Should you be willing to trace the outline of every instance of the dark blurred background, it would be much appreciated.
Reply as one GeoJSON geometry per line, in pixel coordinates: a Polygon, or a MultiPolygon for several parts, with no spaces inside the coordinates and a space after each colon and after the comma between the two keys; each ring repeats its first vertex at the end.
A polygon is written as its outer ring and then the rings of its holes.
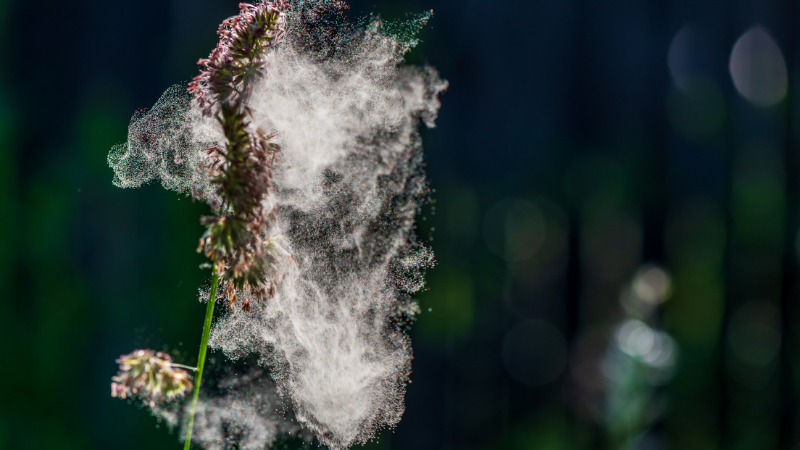
{"type": "MultiPolygon", "coordinates": [[[[369,449],[536,449],[612,449],[749,450],[794,449],[800,442],[800,239],[800,99],[793,87],[800,74],[800,7],[796,2],[772,0],[541,0],[486,2],[475,0],[352,1],[351,18],[375,12],[390,20],[434,8],[434,16],[408,61],[435,65],[450,83],[436,129],[423,132],[433,199],[419,218],[419,234],[433,246],[439,266],[429,272],[429,290],[419,295],[422,313],[412,333],[415,356],[404,419],[395,430],[385,430],[369,449]]],[[[152,184],[134,191],[114,188],[105,158],[111,146],[126,140],[128,120],[136,109],[151,106],[168,86],[191,79],[198,72],[195,63],[215,46],[217,23],[237,12],[236,0],[42,1],[0,0],[0,355],[0,449],[181,449],[177,437],[145,412],[109,396],[115,358],[139,346],[177,350],[191,364],[199,342],[204,306],[197,303],[197,288],[208,280],[195,249],[206,207],[152,184]]]]}

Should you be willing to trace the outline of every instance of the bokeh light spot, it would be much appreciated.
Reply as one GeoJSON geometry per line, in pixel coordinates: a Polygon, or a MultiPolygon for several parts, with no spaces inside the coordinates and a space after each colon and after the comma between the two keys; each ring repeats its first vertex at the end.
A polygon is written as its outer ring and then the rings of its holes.
{"type": "Polygon", "coordinates": [[[676,86],[683,90],[689,90],[688,84],[697,71],[697,65],[694,57],[696,52],[694,52],[699,40],[698,31],[694,25],[686,25],[678,31],[671,42],[668,52],[667,61],[670,74],[676,86]]]}
{"type": "Polygon", "coordinates": [[[653,367],[658,368],[667,368],[672,366],[676,359],[677,347],[674,340],[665,332],[658,331],[653,334],[654,339],[653,344],[649,351],[639,358],[644,362],[653,367]]]}
{"type": "Polygon", "coordinates": [[[636,319],[623,322],[617,329],[615,336],[617,345],[622,351],[631,356],[640,357],[648,354],[653,347],[654,341],[654,332],[647,325],[636,319]]]}
{"type": "Polygon", "coordinates": [[[651,316],[656,310],[658,305],[666,300],[671,294],[671,287],[672,283],[669,274],[662,268],[656,265],[648,264],[639,269],[630,285],[623,288],[620,294],[620,303],[624,311],[631,317],[641,319],[645,319],[651,316]]]}
{"type": "Polygon", "coordinates": [[[643,301],[651,304],[660,303],[666,299],[671,288],[671,281],[669,275],[661,268],[657,266],[644,266],[637,274],[632,284],[633,292],[643,301]]]}
{"type": "Polygon", "coordinates": [[[762,26],[756,25],[740,37],[735,44],[730,55],[729,68],[733,82],[738,92],[755,106],[765,107],[773,105],[783,99],[786,94],[788,86],[788,77],[786,64],[781,50],[768,31],[762,26]]]}

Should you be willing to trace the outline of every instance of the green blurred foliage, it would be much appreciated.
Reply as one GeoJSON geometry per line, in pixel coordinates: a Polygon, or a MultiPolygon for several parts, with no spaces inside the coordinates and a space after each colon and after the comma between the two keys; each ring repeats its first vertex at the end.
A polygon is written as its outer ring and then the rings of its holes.
{"type": "Polygon", "coordinates": [[[587,447],[587,436],[570,424],[562,405],[554,404],[545,408],[538,414],[527,418],[514,426],[511,431],[510,448],[522,450],[570,450],[587,447]]]}
{"type": "Polygon", "coordinates": [[[470,332],[474,321],[475,307],[475,295],[473,283],[469,271],[458,266],[456,262],[444,263],[440,261],[440,267],[429,271],[426,291],[418,295],[419,300],[422,311],[416,323],[420,336],[433,341],[456,341],[463,340],[470,332]]]}
{"type": "Polygon", "coordinates": [[[679,133],[688,138],[695,139],[702,139],[712,137],[723,131],[726,118],[726,109],[725,98],[714,80],[706,76],[699,76],[689,80],[685,90],[673,86],[668,92],[666,101],[667,115],[671,123],[679,133]]]}

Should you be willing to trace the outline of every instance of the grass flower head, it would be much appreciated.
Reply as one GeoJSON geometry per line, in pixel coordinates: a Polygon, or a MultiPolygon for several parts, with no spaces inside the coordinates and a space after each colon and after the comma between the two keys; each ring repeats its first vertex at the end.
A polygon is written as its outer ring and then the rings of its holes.
{"type": "Polygon", "coordinates": [[[184,370],[174,365],[171,358],[168,354],[147,349],[139,349],[129,354],[121,356],[117,361],[119,365],[119,373],[112,380],[112,397],[118,397],[124,399],[128,397],[139,397],[148,402],[151,407],[157,403],[181,397],[192,388],[191,376],[184,370]]]}

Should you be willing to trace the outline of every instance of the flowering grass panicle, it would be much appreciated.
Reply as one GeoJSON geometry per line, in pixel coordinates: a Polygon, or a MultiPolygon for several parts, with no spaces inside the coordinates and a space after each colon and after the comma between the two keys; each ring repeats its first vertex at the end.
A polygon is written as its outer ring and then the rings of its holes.
{"type": "Polygon", "coordinates": [[[139,349],[127,355],[123,355],[116,361],[119,365],[119,373],[112,380],[112,397],[118,397],[124,399],[128,397],[139,397],[146,401],[151,407],[162,401],[169,401],[182,396],[193,387],[191,377],[185,370],[175,366],[168,354],[147,349],[139,349]]]}
{"type": "Polygon", "coordinates": [[[203,68],[188,88],[195,97],[205,116],[215,117],[221,126],[226,142],[224,146],[213,146],[207,150],[208,157],[206,167],[221,204],[215,205],[218,215],[204,217],[201,221],[207,228],[197,248],[213,261],[226,286],[224,293],[232,306],[242,297],[242,308],[248,312],[251,307],[250,299],[263,300],[274,296],[281,279],[278,263],[291,259],[289,253],[276,244],[281,238],[268,233],[277,216],[277,204],[266,210],[270,190],[273,186],[273,171],[280,147],[272,141],[275,135],[252,125],[252,111],[246,105],[252,90],[254,81],[262,77],[267,64],[267,51],[284,38],[283,12],[289,3],[283,0],[253,4],[240,4],[240,14],[224,21],[219,30],[220,41],[209,57],[198,62],[203,68]]]}

